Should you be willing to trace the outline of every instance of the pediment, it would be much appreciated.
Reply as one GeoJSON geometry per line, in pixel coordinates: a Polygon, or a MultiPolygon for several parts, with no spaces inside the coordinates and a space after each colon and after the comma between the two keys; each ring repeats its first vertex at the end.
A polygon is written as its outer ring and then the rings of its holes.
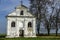
{"type": "Polygon", "coordinates": [[[12,17],[14,16],[15,17],[34,17],[29,11],[27,7],[23,6],[20,6],[16,8],[15,11],[14,11],[7,15],[7,17],[13,16],[12,17]],[[23,14],[21,16],[21,11],[23,11],[23,14]]]}
{"type": "Polygon", "coordinates": [[[8,14],[8,16],[22,16],[20,17],[25,16],[29,16],[33,17],[33,15],[31,13],[27,12],[22,15],[20,15],[19,11],[17,14],[16,11],[13,12],[8,14]]]}

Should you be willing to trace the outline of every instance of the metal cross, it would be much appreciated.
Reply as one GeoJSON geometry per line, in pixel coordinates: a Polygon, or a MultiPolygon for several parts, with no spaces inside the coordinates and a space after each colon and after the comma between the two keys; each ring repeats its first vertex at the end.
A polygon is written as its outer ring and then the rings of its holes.
{"type": "Polygon", "coordinates": [[[20,1],[21,5],[23,5],[23,1],[22,0],[20,1]]]}

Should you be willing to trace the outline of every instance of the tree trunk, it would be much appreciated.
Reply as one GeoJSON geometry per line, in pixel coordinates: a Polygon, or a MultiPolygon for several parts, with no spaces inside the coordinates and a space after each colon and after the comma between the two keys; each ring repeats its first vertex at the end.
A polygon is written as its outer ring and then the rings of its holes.
{"type": "Polygon", "coordinates": [[[47,27],[48,37],[50,34],[50,29],[48,25],[47,27]]]}
{"type": "Polygon", "coordinates": [[[57,20],[58,20],[56,16],[56,37],[58,33],[58,29],[57,20]]]}
{"type": "Polygon", "coordinates": [[[37,30],[39,36],[40,32],[40,22],[39,20],[37,30]]]}
{"type": "Polygon", "coordinates": [[[56,37],[58,34],[58,20],[60,9],[58,10],[57,11],[56,22],[56,37]]]}
{"type": "Polygon", "coordinates": [[[56,26],[56,37],[58,34],[58,28],[56,26]]]}

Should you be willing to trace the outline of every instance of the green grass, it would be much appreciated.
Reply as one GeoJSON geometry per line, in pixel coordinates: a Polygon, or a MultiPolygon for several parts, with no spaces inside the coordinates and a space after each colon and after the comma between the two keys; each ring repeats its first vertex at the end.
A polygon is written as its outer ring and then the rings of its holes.
{"type": "Polygon", "coordinates": [[[36,38],[24,38],[24,37],[20,37],[20,38],[0,38],[0,40],[60,40],[60,37],[59,38],[53,37],[52,36],[50,37],[50,36],[41,36],[41,37],[36,37],[36,38]],[[52,37],[52,38],[51,38],[52,37]]]}
{"type": "Polygon", "coordinates": [[[55,35],[45,36],[40,36],[33,38],[26,38],[22,37],[16,38],[3,38],[7,35],[5,34],[0,34],[1,38],[0,36],[0,40],[60,40],[60,35],[56,36],[55,35]]]}

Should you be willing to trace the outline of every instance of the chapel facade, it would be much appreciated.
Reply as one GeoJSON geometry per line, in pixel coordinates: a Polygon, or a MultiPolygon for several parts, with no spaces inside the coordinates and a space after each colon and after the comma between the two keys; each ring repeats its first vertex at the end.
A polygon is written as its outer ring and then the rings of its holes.
{"type": "Polygon", "coordinates": [[[17,6],[15,10],[16,11],[14,11],[7,15],[7,37],[22,37],[20,36],[27,37],[36,37],[36,17],[35,17],[30,13],[28,8],[26,6],[22,5],[19,5],[21,6],[17,6]]]}

